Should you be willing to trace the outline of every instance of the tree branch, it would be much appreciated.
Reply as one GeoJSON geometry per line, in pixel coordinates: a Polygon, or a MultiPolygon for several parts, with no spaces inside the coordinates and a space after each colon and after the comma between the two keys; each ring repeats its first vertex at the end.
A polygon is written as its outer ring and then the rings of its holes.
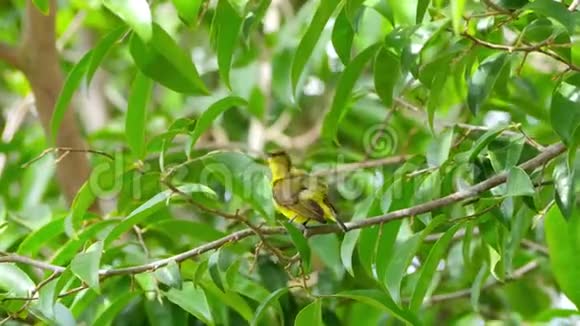
{"type": "MultiPolygon", "coordinates": [[[[501,173],[466,189],[462,190],[441,198],[411,207],[394,211],[383,215],[353,222],[345,223],[348,230],[352,230],[377,225],[404,218],[414,216],[434,210],[474,197],[507,181],[507,173],[501,173]]],[[[189,250],[167,258],[140,265],[122,268],[102,270],[98,273],[102,279],[118,275],[136,274],[153,271],[172,262],[181,262],[198,256],[206,252],[217,249],[229,243],[234,243],[246,238],[256,235],[255,230],[247,228],[189,250]]],[[[542,166],[554,158],[565,152],[566,148],[561,142],[550,146],[542,153],[518,166],[525,170],[531,170],[542,166]]],[[[53,265],[22,256],[11,254],[0,258],[0,262],[17,262],[59,273],[64,271],[64,267],[53,265]]],[[[337,225],[322,225],[307,229],[305,235],[309,237],[315,235],[342,232],[337,225]]],[[[259,229],[262,235],[286,234],[286,230],[282,227],[268,227],[259,229]]]]}

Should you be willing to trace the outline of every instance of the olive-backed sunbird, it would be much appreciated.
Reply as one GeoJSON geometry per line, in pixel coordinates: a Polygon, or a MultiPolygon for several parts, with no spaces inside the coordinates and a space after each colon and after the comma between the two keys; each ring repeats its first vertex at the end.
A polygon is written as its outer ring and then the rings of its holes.
{"type": "Polygon", "coordinates": [[[267,161],[272,175],[271,187],[274,203],[277,210],[286,217],[292,221],[305,225],[310,221],[314,220],[321,223],[325,223],[329,220],[337,223],[344,232],[349,231],[344,224],[338,219],[336,210],[332,205],[328,197],[328,186],[319,178],[309,175],[305,172],[293,169],[290,158],[287,153],[280,151],[268,153],[267,161]]]}

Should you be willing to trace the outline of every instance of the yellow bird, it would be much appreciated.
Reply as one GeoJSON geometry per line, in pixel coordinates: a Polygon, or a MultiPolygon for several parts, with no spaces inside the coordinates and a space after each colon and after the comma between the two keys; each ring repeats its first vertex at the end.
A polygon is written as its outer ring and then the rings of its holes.
{"type": "Polygon", "coordinates": [[[276,208],[279,212],[292,221],[299,223],[305,226],[309,221],[314,220],[324,224],[328,220],[336,222],[344,232],[348,231],[345,225],[338,219],[336,210],[332,205],[328,197],[328,189],[326,184],[318,178],[310,176],[303,171],[293,169],[289,156],[283,151],[268,154],[268,163],[272,176],[272,180],[271,184],[273,197],[276,208]]]}

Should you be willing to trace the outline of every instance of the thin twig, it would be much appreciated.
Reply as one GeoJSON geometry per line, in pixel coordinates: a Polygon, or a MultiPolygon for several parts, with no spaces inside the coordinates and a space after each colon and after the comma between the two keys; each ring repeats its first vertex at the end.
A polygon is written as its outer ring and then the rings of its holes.
{"type": "MultiPolygon", "coordinates": [[[[505,282],[500,282],[495,279],[482,286],[481,290],[486,290],[499,285],[521,279],[522,278],[539,267],[539,263],[535,260],[534,260],[515,270],[512,275],[506,277],[505,282]]],[[[472,292],[471,288],[447,293],[433,295],[430,299],[427,300],[427,304],[432,304],[456,299],[469,296],[472,292]]]]}
{"type": "Polygon", "coordinates": [[[69,153],[89,153],[103,156],[111,160],[115,160],[113,156],[105,152],[91,149],[82,149],[66,147],[55,147],[46,149],[40,154],[36,157],[26,163],[22,164],[21,168],[27,168],[27,167],[41,159],[45,156],[51,153],[62,153],[60,157],[57,161],[69,153]]]}
{"type": "Polygon", "coordinates": [[[579,6],[580,2],[580,0],[575,0],[568,6],[568,10],[571,11],[575,11],[578,6],[579,6]]]}

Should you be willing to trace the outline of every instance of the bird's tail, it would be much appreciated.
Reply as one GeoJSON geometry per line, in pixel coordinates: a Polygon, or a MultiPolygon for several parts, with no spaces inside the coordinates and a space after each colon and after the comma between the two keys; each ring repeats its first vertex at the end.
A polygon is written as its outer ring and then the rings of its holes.
{"type": "Polygon", "coordinates": [[[336,222],[339,226],[345,233],[348,232],[348,228],[346,226],[341,220],[336,217],[335,216],[335,220],[336,222]]]}

